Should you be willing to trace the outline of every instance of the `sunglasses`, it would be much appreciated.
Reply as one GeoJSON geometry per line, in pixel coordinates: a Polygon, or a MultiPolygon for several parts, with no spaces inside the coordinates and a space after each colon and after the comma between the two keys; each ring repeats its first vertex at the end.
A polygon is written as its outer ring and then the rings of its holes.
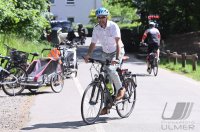
{"type": "Polygon", "coordinates": [[[99,19],[103,19],[107,17],[105,16],[100,16],[102,17],[96,17],[99,19]]]}

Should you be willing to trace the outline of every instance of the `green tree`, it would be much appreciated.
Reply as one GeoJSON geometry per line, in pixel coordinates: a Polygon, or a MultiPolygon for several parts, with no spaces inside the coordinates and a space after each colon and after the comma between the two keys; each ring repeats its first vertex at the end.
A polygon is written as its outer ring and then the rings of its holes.
{"type": "Polygon", "coordinates": [[[143,24],[147,24],[148,21],[147,16],[151,14],[159,14],[160,16],[160,20],[158,21],[164,33],[168,34],[177,33],[181,33],[199,30],[200,28],[200,11],[199,9],[200,5],[200,1],[198,0],[165,0],[167,1],[161,0],[135,0],[133,3],[134,6],[138,8],[138,13],[139,13],[141,17],[141,22],[142,20],[143,24]]]}
{"type": "MultiPolygon", "coordinates": [[[[137,14],[137,8],[136,8],[132,6],[131,8],[131,6],[124,6],[124,3],[121,3],[121,1],[117,1],[117,0],[116,1],[103,0],[102,2],[104,7],[108,9],[110,13],[109,18],[110,19],[111,19],[120,23],[131,23],[138,22],[139,18],[139,16],[137,14]]],[[[90,23],[94,24],[95,22],[96,24],[97,20],[95,14],[95,10],[97,9],[92,9],[90,12],[89,19],[90,17],[90,23]]],[[[130,2],[128,2],[129,5],[132,3],[130,2]]]]}
{"type": "Polygon", "coordinates": [[[117,0],[103,0],[103,6],[107,8],[110,12],[111,16],[112,19],[119,22],[120,23],[130,23],[137,22],[139,18],[139,16],[137,14],[137,8],[134,8],[131,3],[133,2],[127,0],[126,2],[125,0],[125,4],[123,1],[117,0]],[[126,7],[125,5],[126,3],[126,7]]]}
{"type": "Polygon", "coordinates": [[[48,3],[47,0],[36,0],[38,1],[32,0],[0,0],[0,32],[4,34],[6,36],[10,36],[8,35],[14,34],[30,39],[39,39],[40,36],[43,30],[48,26],[49,26],[47,19],[42,15],[43,12],[47,12],[48,7],[48,3]]]}

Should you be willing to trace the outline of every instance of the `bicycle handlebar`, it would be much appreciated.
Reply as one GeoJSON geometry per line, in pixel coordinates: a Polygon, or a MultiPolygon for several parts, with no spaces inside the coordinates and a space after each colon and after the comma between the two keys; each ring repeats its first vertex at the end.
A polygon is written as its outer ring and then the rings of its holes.
{"type": "MultiPolygon", "coordinates": [[[[110,65],[111,63],[111,61],[107,60],[105,61],[97,59],[91,58],[89,58],[88,61],[90,63],[100,63],[102,65],[110,65]]],[[[85,59],[84,56],[83,57],[82,55],[83,59],[85,59]]]]}
{"type": "Polygon", "coordinates": [[[140,46],[148,46],[148,44],[144,42],[140,42],[140,46]]]}
{"type": "Polygon", "coordinates": [[[51,50],[51,48],[45,48],[43,49],[42,49],[41,53],[42,53],[47,50],[51,50]]]}
{"type": "Polygon", "coordinates": [[[10,60],[10,57],[8,56],[2,56],[0,53],[0,58],[8,60],[10,60]]]}

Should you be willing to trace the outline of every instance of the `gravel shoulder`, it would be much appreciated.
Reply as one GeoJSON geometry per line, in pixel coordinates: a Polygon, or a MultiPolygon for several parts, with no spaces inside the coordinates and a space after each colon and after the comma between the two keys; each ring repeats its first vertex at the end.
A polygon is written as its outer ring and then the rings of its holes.
{"type": "Polygon", "coordinates": [[[26,95],[16,96],[10,97],[12,96],[6,96],[3,92],[1,88],[0,89],[0,126],[0,131],[3,132],[8,132],[12,131],[17,132],[26,124],[29,119],[29,110],[32,105],[32,104],[34,101],[35,96],[33,95],[26,95]]]}

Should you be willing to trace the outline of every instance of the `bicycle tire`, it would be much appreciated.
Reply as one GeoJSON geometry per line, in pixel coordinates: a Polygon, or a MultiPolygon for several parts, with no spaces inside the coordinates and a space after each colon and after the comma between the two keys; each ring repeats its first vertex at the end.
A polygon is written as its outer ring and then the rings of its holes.
{"type": "Polygon", "coordinates": [[[89,84],[87,88],[86,88],[82,97],[81,106],[81,114],[83,121],[87,124],[94,124],[99,117],[100,111],[102,107],[103,103],[103,95],[102,91],[103,91],[101,87],[99,87],[99,83],[94,82],[90,84],[89,84]],[[87,107],[89,108],[86,108],[87,107]],[[96,113],[93,113],[94,112],[96,113]]]}
{"type": "Polygon", "coordinates": [[[24,85],[20,85],[21,82],[26,82],[27,78],[27,74],[25,70],[21,67],[17,66],[14,66],[10,68],[7,70],[11,73],[9,75],[4,78],[3,82],[6,83],[6,82],[9,84],[6,84],[2,85],[2,88],[4,92],[5,93],[10,96],[18,95],[22,93],[25,88],[25,86],[24,85]],[[15,81],[14,78],[15,80],[15,78],[16,76],[17,78],[16,83],[11,83],[15,81]],[[14,74],[15,77],[13,77],[14,74]]]}
{"type": "Polygon", "coordinates": [[[63,74],[56,73],[51,77],[50,84],[51,88],[53,92],[58,93],[60,93],[62,90],[64,86],[64,79],[62,75],[63,74]]]}
{"type": "MultiPolygon", "coordinates": [[[[75,69],[76,69],[76,72],[75,72],[75,77],[77,77],[77,74],[78,74],[78,62],[76,61],[75,69]]],[[[77,59],[76,59],[77,60],[77,59]]]]}
{"type": "Polygon", "coordinates": [[[152,70],[152,65],[150,64],[151,65],[149,69],[149,70],[146,71],[150,74],[151,74],[152,70]]]}
{"type": "Polygon", "coordinates": [[[129,116],[132,112],[134,108],[136,101],[136,85],[133,79],[132,78],[128,78],[126,79],[125,80],[125,85],[126,91],[124,99],[122,101],[116,105],[116,109],[119,116],[123,118],[125,118],[129,117],[129,116]]]}
{"type": "MultiPolygon", "coordinates": [[[[75,65],[75,66],[74,70],[76,71],[71,72],[71,77],[72,77],[76,78],[78,74],[78,62],[76,61],[74,65],[75,65]]],[[[77,59],[76,58],[76,60],[77,60],[77,59]]]]}
{"type": "Polygon", "coordinates": [[[158,72],[158,64],[157,59],[154,59],[153,70],[154,76],[157,76],[158,72]]]}
{"type": "Polygon", "coordinates": [[[36,94],[39,88],[39,86],[26,86],[25,89],[28,89],[32,94],[36,94]]]}

